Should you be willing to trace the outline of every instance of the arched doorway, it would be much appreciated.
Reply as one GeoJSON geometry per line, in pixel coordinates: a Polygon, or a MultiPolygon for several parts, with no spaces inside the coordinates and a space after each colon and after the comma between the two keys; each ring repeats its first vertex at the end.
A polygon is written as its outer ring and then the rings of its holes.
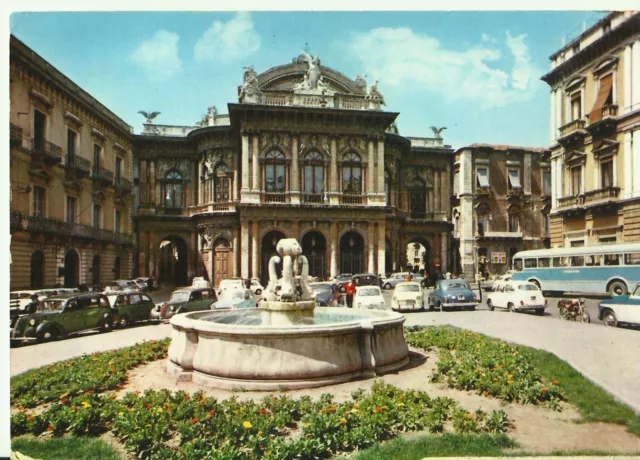
{"type": "Polygon", "coordinates": [[[326,264],[326,239],[322,233],[315,231],[311,231],[303,236],[301,243],[303,254],[307,257],[309,264],[309,275],[324,279],[327,275],[326,264]]]}
{"type": "Polygon", "coordinates": [[[115,279],[120,279],[121,271],[121,259],[120,257],[116,257],[114,264],[114,268],[113,270],[115,279]]]}
{"type": "Polygon", "coordinates": [[[232,253],[229,242],[223,238],[218,238],[213,245],[213,286],[218,287],[221,280],[232,277],[230,262],[232,259],[232,253]]]}
{"type": "Polygon", "coordinates": [[[389,274],[393,272],[393,256],[392,245],[390,241],[389,240],[385,240],[385,270],[384,275],[389,274]]]}
{"type": "Polygon", "coordinates": [[[178,236],[169,236],[162,240],[159,247],[158,268],[158,280],[168,282],[180,286],[184,286],[188,284],[188,246],[184,239],[178,236]]]}
{"type": "Polygon", "coordinates": [[[99,255],[97,255],[93,257],[92,266],[92,286],[98,286],[101,284],[100,279],[100,271],[101,259],[99,255]]]}
{"type": "Polygon", "coordinates": [[[426,239],[418,237],[419,238],[413,238],[407,245],[407,270],[415,272],[422,272],[425,270],[431,275],[435,274],[431,254],[431,247],[429,243],[426,239]]]}
{"type": "MultiPolygon", "coordinates": [[[[260,281],[264,287],[268,283],[269,273],[268,274],[269,261],[272,256],[278,255],[276,249],[277,243],[282,239],[286,237],[283,233],[274,230],[274,231],[269,232],[262,238],[261,253],[261,262],[260,281]]],[[[280,277],[282,269],[282,263],[276,265],[277,276],[280,277]]]]}
{"type": "Polygon", "coordinates": [[[38,250],[32,254],[31,260],[30,281],[30,289],[40,289],[44,287],[44,255],[42,251],[38,250]]]}
{"type": "Polygon", "coordinates": [[[78,254],[74,249],[70,249],[66,254],[64,260],[64,287],[67,288],[75,287],[78,285],[79,277],[79,258],[78,254]]]}
{"type": "Polygon", "coordinates": [[[358,233],[354,231],[349,231],[340,239],[340,272],[344,274],[358,274],[364,272],[364,238],[358,233]]]}

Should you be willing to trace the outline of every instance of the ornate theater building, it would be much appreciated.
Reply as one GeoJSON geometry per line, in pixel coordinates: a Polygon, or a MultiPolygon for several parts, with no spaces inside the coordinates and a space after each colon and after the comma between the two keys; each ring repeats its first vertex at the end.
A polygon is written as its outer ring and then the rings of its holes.
{"type": "Polygon", "coordinates": [[[369,87],[362,76],[354,80],[321,64],[318,58],[303,54],[287,65],[274,67],[258,75],[252,68],[245,68],[243,82],[238,89],[238,103],[228,103],[228,114],[219,114],[213,106],[196,126],[159,125],[152,122],[156,113],[148,114],[143,134],[132,136],[137,214],[133,217],[138,274],[187,285],[194,276],[206,276],[215,284],[228,277],[251,277],[265,280],[267,263],[281,238],[297,237],[310,261],[310,274],[324,279],[343,273],[385,273],[402,270],[417,262],[410,256],[415,246],[421,265],[429,270],[446,272],[452,264],[450,202],[452,183],[452,150],[434,129],[435,138],[412,138],[399,135],[394,122],[398,113],[383,111],[384,99],[376,84],[369,87]]]}

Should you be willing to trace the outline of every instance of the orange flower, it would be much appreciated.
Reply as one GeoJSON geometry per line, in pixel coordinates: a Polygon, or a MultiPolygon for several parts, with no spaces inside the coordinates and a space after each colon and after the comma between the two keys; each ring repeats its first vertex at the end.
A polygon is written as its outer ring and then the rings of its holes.
{"type": "Polygon", "coordinates": [[[27,417],[27,421],[31,421],[35,418],[33,417],[35,416],[31,415],[27,417]]]}
{"type": "Polygon", "coordinates": [[[186,400],[190,400],[190,396],[189,394],[185,394],[184,399],[186,400]]]}
{"type": "Polygon", "coordinates": [[[466,416],[466,418],[470,420],[473,419],[473,414],[471,413],[467,413],[466,416]]]}
{"type": "Polygon", "coordinates": [[[552,383],[554,385],[559,385],[560,382],[557,380],[553,380],[552,383]]]}
{"type": "Polygon", "coordinates": [[[347,423],[346,417],[345,419],[344,417],[340,419],[341,423],[344,425],[348,424],[347,423]]]}
{"type": "Polygon", "coordinates": [[[380,413],[382,411],[382,407],[377,406],[377,407],[374,408],[374,412],[376,413],[380,413]]]}
{"type": "Polygon", "coordinates": [[[49,425],[47,429],[48,432],[52,432],[54,429],[55,428],[51,425],[49,425]]]}
{"type": "Polygon", "coordinates": [[[259,413],[263,415],[270,414],[271,412],[268,408],[264,408],[259,411],[259,413]]]}
{"type": "Polygon", "coordinates": [[[311,434],[307,434],[306,433],[305,438],[309,439],[313,436],[311,434]]]}
{"type": "Polygon", "coordinates": [[[152,407],[152,405],[148,403],[147,403],[144,405],[146,409],[151,409],[152,407]]]}
{"type": "Polygon", "coordinates": [[[519,354],[518,350],[517,352],[516,350],[513,354],[514,356],[518,356],[519,354]]]}
{"type": "Polygon", "coordinates": [[[140,394],[142,393],[138,390],[136,390],[135,393],[139,395],[140,394]]]}
{"type": "Polygon", "coordinates": [[[109,395],[110,399],[116,399],[117,397],[118,396],[114,393],[113,393],[109,395]]]}
{"type": "Polygon", "coordinates": [[[546,387],[542,387],[541,391],[544,393],[546,393],[550,390],[546,387]]]}
{"type": "Polygon", "coordinates": [[[192,424],[196,424],[200,422],[199,421],[198,419],[194,417],[195,418],[191,418],[191,422],[192,424]]]}
{"type": "Polygon", "coordinates": [[[208,413],[209,416],[213,416],[215,414],[215,410],[210,410],[208,413]]]}
{"type": "Polygon", "coordinates": [[[111,368],[110,372],[111,370],[111,373],[115,373],[116,371],[116,369],[115,368],[111,368]]]}

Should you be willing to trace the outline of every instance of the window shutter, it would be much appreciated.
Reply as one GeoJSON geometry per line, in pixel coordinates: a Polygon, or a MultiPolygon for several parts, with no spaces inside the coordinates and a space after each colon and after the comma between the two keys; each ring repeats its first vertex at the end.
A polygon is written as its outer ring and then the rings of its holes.
{"type": "Polygon", "coordinates": [[[602,120],[602,109],[606,102],[612,90],[612,82],[613,84],[612,73],[600,79],[600,86],[596,100],[596,102],[590,114],[589,118],[591,123],[592,123],[602,120]]]}

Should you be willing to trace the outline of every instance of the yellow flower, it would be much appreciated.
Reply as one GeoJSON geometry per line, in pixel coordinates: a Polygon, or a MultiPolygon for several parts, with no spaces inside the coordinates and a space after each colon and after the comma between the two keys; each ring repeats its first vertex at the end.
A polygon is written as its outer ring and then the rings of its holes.
{"type": "Polygon", "coordinates": [[[359,409],[354,408],[349,411],[353,414],[360,412],[357,410],[359,409]]]}
{"type": "Polygon", "coordinates": [[[92,406],[88,403],[89,402],[84,401],[83,400],[82,404],[84,408],[88,408],[92,406]]]}
{"type": "Polygon", "coordinates": [[[354,406],[355,409],[359,409],[360,407],[358,403],[355,403],[354,406]]]}
{"type": "Polygon", "coordinates": [[[348,424],[347,423],[347,421],[344,417],[340,419],[341,423],[344,425],[348,424]]]}
{"type": "Polygon", "coordinates": [[[123,412],[119,412],[118,414],[119,416],[123,416],[125,414],[123,412]]]}
{"type": "Polygon", "coordinates": [[[158,408],[157,411],[158,413],[162,413],[163,411],[163,409],[162,408],[158,408]]]}
{"type": "Polygon", "coordinates": [[[467,413],[466,416],[466,418],[471,420],[472,418],[473,420],[473,414],[471,413],[467,413]]]}
{"type": "Polygon", "coordinates": [[[508,379],[511,379],[509,380],[513,379],[513,375],[512,374],[508,374],[508,379]]]}
{"type": "Polygon", "coordinates": [[[252,428],[252,424],[248,421],[244,421],[243,423],[243,427],[246,429],[248,429],[252,428]]]}
{"type": "Polygon", "coordinates": [[[262,436],[263,433],[261,432],[263,431],[259,431],[258,434],[258,436],[262,436]]]}
{"type": "Polygon", "coordinates": [[[517,352],[516,350],[513,354],[514,356],[518,356],[519,354],[518,350],[517,352]]]}
{"type": "Polygon", "coordinates": [[[397,405],[401,407],[405,406],[406,405],[402,402],[399,402],[397,405]]]}
{"type": "Polygon", "coordinates": [[[507,384],[508,383],[510,385],[511,385],[515,382],[512,380],[508,380],[507,384]]]}
{"type": "Polygon", "coordinates": [[[308,421],[305,425],[306,428],[308,428],[312,426],[313,425],[309,422],[308,421]]]}

